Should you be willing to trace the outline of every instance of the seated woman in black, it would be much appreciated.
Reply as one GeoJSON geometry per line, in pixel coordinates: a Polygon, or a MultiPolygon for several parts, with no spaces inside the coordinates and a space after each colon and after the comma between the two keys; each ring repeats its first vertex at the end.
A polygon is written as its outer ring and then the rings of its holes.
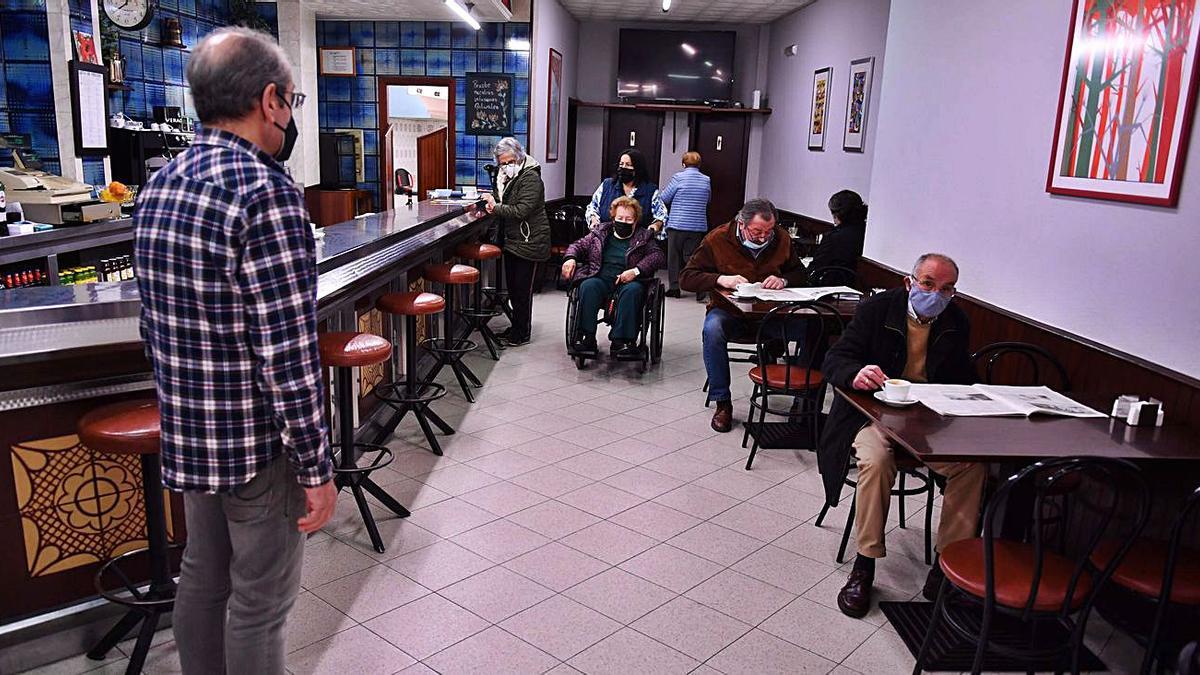
{"type": "Polygon", "coordinates": [[[835,227],[824,235],[814,255],[813,261],[808,267],[812,272],[829,267],[841,267],[855,270],[864,247],[865,229],[868,208],[856,192],[849,190],[843,190],[833,194],[828,203],[835,227]]]}
{"type": "Polygon", "coordinates": [[[665,255],[653,241],[651,231],[638,225],[642,214],[640,205],[634,198],[621,196],[612,201],[609,211],[611,221],[602,223],[567,249],[561,271],[564,279],[581,282],[579,289],[579,337],[574,347],[577,352],[597,352],[596,332],[599,312],[610,297],[614,299],[610,336],[614,357],[637,355],[636,341],[647,291],[645,284],[637,281],[651,279],[665,264],[665,255]]]}
{"type": "Polygon", "coordinates": [[[585,219],[590,229],[594,229],[609,214],[612,201],[622,196],[631,197],[639,203],[642,214],[638,222],[640,226],[652,230],[654,235],[660,238],[668,213],[667,207],[660,197],[660,191],[649,175],[648,165],[643,154],[634,147],[622,152],[613,176],[604,179],[593,195],[591,201],[585,211],[585,219]]]}

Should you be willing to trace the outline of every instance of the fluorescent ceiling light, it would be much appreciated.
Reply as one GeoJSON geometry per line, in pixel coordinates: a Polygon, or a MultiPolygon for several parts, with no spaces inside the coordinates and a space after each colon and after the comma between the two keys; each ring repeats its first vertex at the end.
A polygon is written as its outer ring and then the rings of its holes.
{"type": "Polygon", "coordinates": [[[719,76],[724,74],[722,72],[720,69],[716,69],[718,70],[715,70],[715,74],[719,76]]]}
{"type": "Polygon", "coordinates": [[[668,12],[672,4],[672,0],[662,0],[662,12],[668,12]]]}
{"type": "Polygon", "coordinates": [[[510,38],[507,43],[507,47],[509,50],[524,51],[529,51],[531,48],[530,40],[518,38],[510,38]]]}
{"type": "Polygon", "coordinates": [[[704,61],[704,64],[709,67],[713,67],[713,63],[710,61],[704,61]]]}
{"type": "Polygon", "coordinates": [[[698,51],[692,46],[686,43],[681,43],[681,48],[690,56],[694,56],[698,51]]]}
{"type": "Polygon", "coordinates": [[[465,22],[474,30],[480,30],[480,23],[472,16],[468,8],[464,6],[455,0],[445,0],[445,4],[449,7],[465,22]]]}
{"type": "Polygon", "coordinates": [[[672,74],[668,74],[668,78],[679,79],[700,79],[700,76],[694,75],[672,74]]]}

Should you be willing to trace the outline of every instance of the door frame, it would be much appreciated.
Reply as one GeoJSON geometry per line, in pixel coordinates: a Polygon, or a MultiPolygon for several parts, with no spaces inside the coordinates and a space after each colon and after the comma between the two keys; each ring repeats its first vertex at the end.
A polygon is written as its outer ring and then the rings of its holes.
{"type": "Polygon", "coordinates": [[[456,183],[456,130],[455,126],[456,110],[456,77],[398,76],[378,76],[377,115],[379,130],[379,140],[376,147],[380,155],[378,164],[380,168],[379,183],[379,190],[381,202],[385,199],[393,200],[381,204],[382,210],[391,210],[395,194],[388,194],[386,189],[389,184],[390,175],[386,175],[382,168],[387,167],[394,173],[391,156],[385,160],[382,156],[383,139],[389,128],[387,88],[391,86],[400,86],[419,85],[445,87],[448,93],[447,100],[447,184],[453,187],[456,183]]]}

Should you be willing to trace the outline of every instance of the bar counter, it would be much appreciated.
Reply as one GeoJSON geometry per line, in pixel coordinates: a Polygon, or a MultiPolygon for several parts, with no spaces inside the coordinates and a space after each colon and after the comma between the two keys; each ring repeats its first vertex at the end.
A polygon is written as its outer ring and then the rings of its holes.
{"type": "MultiPolygon", "coordinates": [[[[140,495],[140,468],[136,457],[100,456],[81,445],[74,431],[77,418],[103,403],[150,394],[153,384],[138,332],[139,299],[136,280],[0,291],[0,418],[0,573],[5,589],[0,598],[0,655],[21,639],[20,632],[94,603],[92,578],[99,565],[122,552],[144,547],[144,513],[140,495]]],[[[411,272],[430,262],[440,262],[455,245],[479,235],[489,219],[477,205],[451,206],[422,202],[414,207],[365,216],[326,228],[317,243],[319,323],[321,330],[361,330],[397,339],[399,330],[373,308],[376,297],[392,290],[422,290],[424,281],[411,272]]],[[[386,435],[388,410],[368,395],[375,385],[390,381],[403,357],[397,352],[391,362],[361,370],[355,388],[360,432],[386,435]]],[[[181,500],[164,492],[172,541],[184,540],[181,500]]],[[[122,237],[120,224],[106,224],[104,237],[122,237]]],[[[420,323],[418,338],[440,322],[420,323]]],[[[17,665],[0,656],[0,673],[17,665]]],[[[123,241],[132,241],[132,228],[125,224],[123,241]]]]}

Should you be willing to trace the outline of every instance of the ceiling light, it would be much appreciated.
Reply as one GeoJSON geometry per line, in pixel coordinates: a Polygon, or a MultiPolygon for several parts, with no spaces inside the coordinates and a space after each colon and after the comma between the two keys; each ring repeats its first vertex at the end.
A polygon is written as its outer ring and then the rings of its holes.
{"type": "Polygon", "coordinates": [[[531,48],[531,44],[529,40],[520,38],[510,38],[507,43],[507,47],[509,50],[522,51],[529,51],[531,48]]]}
{"type": "Polygon", "coordinates": [[[681,43],[681,48],[690,56],[694,56],[698,51],[692,46],[686,43],[681,43]]]}
{"type": "Polygon", "coordinates": [[[722,72],[720,69],[716,69],[718,70],[715,70],[715,74],[719,76],[724,74],[722,72]]]}
{"type": "Polygon", "coordinates": [[[695,75],[691,75],[677,74],[671,73],[673,74],[668,74],[668,77],[674,79],[700,79],[700,76],[695,75]]]}
{"type": "Polygon", "coordinates": [[[713,63],[710,61],[704,61],[704,64],[709,67],[713,67],[713,63]]]}
{"type": "Polygon", "coordinates": [[[672,0],[662,0],[662,10],[664,13],[668,12],[672,4],[672,0]]]}
{"type": "Polygon", "coordinates": [[[471,15],[470,8],[473,6],[470,2],[466,7],[455,0],[445,0],[445,4],[451,8],[456,14],[474,30],[480,30],[480,23],[471,15]]]}

